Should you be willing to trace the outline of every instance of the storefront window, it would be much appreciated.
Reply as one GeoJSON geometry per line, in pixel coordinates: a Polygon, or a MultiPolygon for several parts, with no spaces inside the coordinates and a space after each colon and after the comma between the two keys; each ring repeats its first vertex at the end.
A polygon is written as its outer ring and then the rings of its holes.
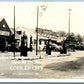
{"type": "Polygon", "coordinates": [[[41,45],[41,40],[39,40],[39,44],[41,45]]]}
{"type": "Polygon", "coordinates": [[[46,41],[44,41],[44,42],[46,46],[46,41]]]}

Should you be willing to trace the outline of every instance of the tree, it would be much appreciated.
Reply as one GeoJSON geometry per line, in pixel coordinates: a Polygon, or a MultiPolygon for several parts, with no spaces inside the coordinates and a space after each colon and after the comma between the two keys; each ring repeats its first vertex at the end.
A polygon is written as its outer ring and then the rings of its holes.
{"type": "Polygon", "coordinates": [[[59,37],[66,37],[67,35],[68,34],[64,31],[58,31],[59,37]]]}
{"type": "Polygon", "coordinates": [[[73,33],[69,33],[71,34],[67,34],[67,41],[72,43],[76,41],[75,36],[75,34],[73,33]]]}
{"type": "Polygon", "coordinates": [[[82,36],[79,34],[77,34],[76,37],[76,41],[78,41],[78,43],[81,43],[83,40],[82,36]]]}

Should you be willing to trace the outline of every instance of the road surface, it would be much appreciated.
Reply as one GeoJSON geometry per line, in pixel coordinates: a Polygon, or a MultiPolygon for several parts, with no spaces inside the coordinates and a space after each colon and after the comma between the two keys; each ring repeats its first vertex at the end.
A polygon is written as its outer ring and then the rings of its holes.
{"type": "MultiPolygon", "coordinates": [[[[13,57],[13,53],[12,52],[4,53],[0,52],[0,78],[25,78],[29,79],[33,78],[44,79],[50,78],[51,80],[51,78],[58,79],[83,79],[84,77],[84,51],[77,51],[75,52],[70,52],[70,55],[66,56],[68,55],[62,55],[58,56],[57,52],[53,52],[54,54],[54,56],[45,56],[45,58],[41,59],[32,59],[28,60],[30,59],[24,60],[24,59],[22,60],[12,59],[9,57],[13,57]]],[[[31,54],[30,52],[29,55],[35,55],[35,53],[31,54]]],[[[19,53],[16,53],[16,56],[19,56],[19,53]]],[[[43,55],[42,52],[41,55],[43,55]]]]}

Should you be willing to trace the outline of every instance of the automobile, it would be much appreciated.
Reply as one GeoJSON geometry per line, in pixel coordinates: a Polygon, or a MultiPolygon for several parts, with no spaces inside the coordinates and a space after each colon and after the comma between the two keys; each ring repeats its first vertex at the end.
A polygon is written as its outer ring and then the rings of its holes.
{"type": "MultiPolygon", "coordinates": [[[[61,46],[59,46],[55,44],[51,44],[53,45],[49,45],[51,46],[51,50],[54,51],[61,51],[59,50],[63,47],[61,46]]],[[[43,46],[45,47],[41,50],[46,51],[46,46],[43,46]]]]}
{"type": "Polygon", "coordinates": [[[42,50],[42,51],[46,51],[46,46],[44,46],[42,50]]]}

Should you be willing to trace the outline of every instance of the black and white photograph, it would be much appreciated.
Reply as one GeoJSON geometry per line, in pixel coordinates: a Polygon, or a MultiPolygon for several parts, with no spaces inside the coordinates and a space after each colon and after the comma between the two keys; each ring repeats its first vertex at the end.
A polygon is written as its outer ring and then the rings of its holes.
{"type": "Polygon", "coordinates": [[[37,2],[2,2],[4,1],[0,2],[0,79],[5,79],[3,78],[10,79],[16,79],[14,78],[21,79],[69,79],[84,79],[84,2],[57,2],[51,2],[47,1],[41,2],[43,1],[37,2]]]}

